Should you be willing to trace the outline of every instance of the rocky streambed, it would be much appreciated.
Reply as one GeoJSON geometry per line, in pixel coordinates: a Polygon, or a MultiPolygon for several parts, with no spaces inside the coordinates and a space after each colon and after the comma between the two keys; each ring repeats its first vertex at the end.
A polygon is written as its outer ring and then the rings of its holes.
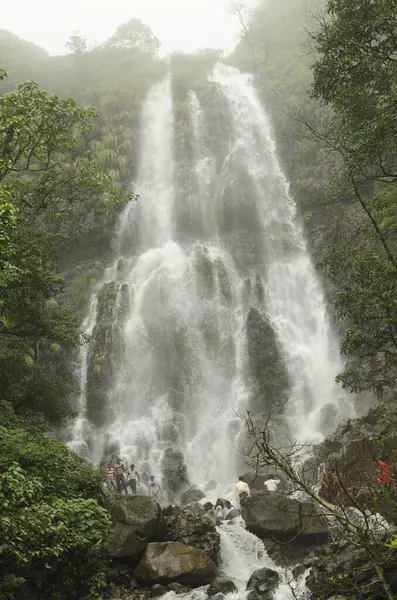
{"type": "MultiPolygon", "coordinates": [[[[211,597],[221,600],[230,593],[234,600],[286,600],[302,598],[327,600],[335,596],[349,597],[354,594],[361,599],[385,598],[384,587],[374,566],[378,560],[391,594],[397,594],[397,553],[389,544],[396,532],[396,514],[393,489],[385,502],[378,504],[376,514],[387,523],[378,537],[374,536],[369,549],[358,544],[341,529],[335,528],[335,519],[320,511],[312,501],[298,497],[289,489],[278,492],[263,490],[263,481],[260,477],[251,484],[252,496],[242,501],[241,517],[217,526],[211,513],[204,509],[205,499],[199,490],[186,491],[181,499],[185,503],[161,508],[153,498],[143,496],[120,496],[109,506],[114,520],[114,532],[109,548],[109,577],[113,584],[111,599],[142,600],[167,594],[176,595],[183,594],[194,600],[205,600],[211,597]]],[[[313,452],[325,466],[347,472],[350,485],[339,508],[354,518],[359,518],[355,486],[364,478],[368,489],[373,478],[373,465],[370,460],[378,421],[372,411],[367,417],[345,424],[313,452]],[[357,452],[361,447],[363,459],[358,467],[357,452]]],[[[362,507],[364,518],[374,513],[375,507],[371,503],[362,507]]],[[[388,437],[390,460],[395,447],[388,437]]]]}

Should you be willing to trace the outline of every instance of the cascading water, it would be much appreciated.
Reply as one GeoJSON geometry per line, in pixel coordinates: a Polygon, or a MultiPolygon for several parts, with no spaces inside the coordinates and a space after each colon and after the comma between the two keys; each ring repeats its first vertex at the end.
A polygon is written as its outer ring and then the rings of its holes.
{"type": "Polygon", "coordinates": [[[149,471],[156,473],[162,453],[170,444],[182,450],[195,482],[201,484],[210,479],[226,482],[235,477],[240,458],[235,450],[242,423],[236,414],[255,404],[258,412],[273,412],[303,440],[316,440],[323,434],[324,406],[341,415],[348,402],[337,402],[342,394],[333,381],[336,373],[341,370],[337,347],[327,318],[324,297],[311,261],[284,175],[277,160],[270,122],[248,77],[232,68],[217,64],[208,87],[210,94],[201,98],[190,90],[184,123],[174,117],[170,75],[152,88],[143,106],[138,176],[136,187],[141,199],[130,204],[122,215],[117,239],[118,259],[106,273],[106,283],[98,296],[98,316],[88,357],[90,364],[87,406],[82,408],[95,429],[95,444],[90,449],[93,460],[100,460],[105,446],[117,446],[123,454],[145,464],[149,471]]]}
{"type": "MultiPolygon", "coordinates": [[[[117,260],[106,272],[104,284],[98,295],[95,327],[90,319],[86,320],[93,337],[82,372],[81,416],[74,430],[72,443],[79,447],[85,430],[91,432],[86,440],[90,457],[97,461],[114,449],[142,470],[160,477],[160,462],[165,449],[172,446],[183,452],[191,481],[200,486],[213,478],[223,486],[235,479],[241,464],[242,422],[238,415],[248,408],[259,415],[269,411],[281,434],[289,431],[304,441],[317,441],[347,413],[349,404],[333,381],[341,366],[335,341],[326,313],[325,301],[296,214],[296,209],[277,158],[270,122],[249,77],[232,68],[217,65],[207,86],[188,94],[182,116],[174,112],[171,76],[152,88],[143,106],[137,187],[140,200],[129,204],[121,216],[117,240],[117,260]],[[90,428],[82,427],[87,418],[90,428]]],[[[241,540],[250,533],[234,527],[222,541],[224,552],[233,536],[241,540]]],[[[289,598],[288,592],[280,585],[278,597],[289,598]]],[[[253,569],[247,558],[242,569],[253,569]]]]}
{"type": "Polygon", "coordinates": [[[325,299],[308,252],[302,229],[296,219],[296,206],[289,194],[289,186],[278,162],[270,121],[258,98],[249,76],[240,74],[237,70],[218,65],[212,79],[220,84],[230,106],[234,129],[234,139],[231,150],[231,155],[239,153],[254,188],[251,195],[263,232],[264,251],[266,256],[265,289],[266,308],[280,345],[289,376],[290,385],[288,402],[285,413],[293,431],[303,441],[315,441],[321,433],[322,408],[333,407],[342,417],[350,414],[349,403],[343,401],[343,397],[335,382],[335,375],[343,369],[339,356],[338,347],[327,317],[325,299]]]}

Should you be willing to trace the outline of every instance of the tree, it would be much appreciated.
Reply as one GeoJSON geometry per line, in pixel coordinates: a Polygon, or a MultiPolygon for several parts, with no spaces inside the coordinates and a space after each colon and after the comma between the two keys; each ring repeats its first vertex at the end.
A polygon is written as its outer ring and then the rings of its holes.
{"type": "Polygon", "coordinates": [[[134,18],[118,27],[113,37],[109,40],[108,44],[113,46],[126,49],[131,49],[144,54],[157,54],[160,48],[160,42],[147,25],[137,18],[134,18]]]}
{"type": "Polygon", "coordinates": [[[94,216],[102,214],[123,199],[121,192],[107,172],[100,167],[95,155],[82,149],[85,136],[90,132],[95,110],[81,107],[73,100],[62,100],[39,89],[35,83],[28,82],[0,99],[0,369],[0,384],[1,396],[10,401],[18,412],[43,415],[54,423],[65,418],[71,411],[70,397],[73,390],[71,377],[49,375],[38,357],[51,344],[70,346],[82,343],[77,312],[56,299],[65,290],[65,281],[57,275],[58,252],[89,229],[94,216]]]}
{"type": "Polygon", "coordinates": [[[82,37],[78,31],[74,31],[65,45],[73,54],[79,55],[87,52],[88,47],[87,44],[87,40],[82,37]]]}
{"type": "Polygon", "coordinates": [[[350,325],[341,348],[346,355],[360,360],[352,363],[340,377],[343,384],[353,390],[372,389],[381,393],[393,389],[395,378],[395,361],[397,313],[394,299],[397,279],[397,258],[395,209],[397,197],[397,163],[396,158],[397,136],[394,115],[397,97],[395,83],[397,75],[397,41],[394,34],[397,20],[397,5],[381,0],[328,0],[324,16],[317,17],[317,30],[310,35],[314,53],[312,97],[332,106],[334,116],[321,125],[305,122],[313,136],[322,143],[327,155],[333,154],[337,156],[330,195],[344,205],[344,214],[353,226],[345,224],[335,247],[327,250],[321,262],[337,285],[336,304],[338,315],[347,320],[350,325]]]}

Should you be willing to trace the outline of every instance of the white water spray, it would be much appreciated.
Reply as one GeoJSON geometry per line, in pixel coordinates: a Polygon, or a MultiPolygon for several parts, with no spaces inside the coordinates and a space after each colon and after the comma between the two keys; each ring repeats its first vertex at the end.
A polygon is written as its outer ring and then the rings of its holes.
{"type": "MultiPolygon", "coordinates": [[[[106,276],[107,282],[116,281],[118,310],[111,326],[111,339],[115,338],[111,374],[104,383],[107,387],[105,403],[97,408],[92,426],[97,434],[91,453],[94,460],[100,460],[106,444],[116,445],[123,456],[143,465],[146,470],[157,475],[163,451],[172,444],[183,452],[193,480],[199,486],[212,478],[224,484],[236,477],[241,459],[238,450],[242,422],[238,417],[254,400],[262,413],[277,408],[278,416],[300,440],[316,441],[324,435],[324,407],[340,419],[349,404],[333,380],[342,367],[326,311],[324,296],[309,255],[286,180],[278,163],[272,128],[249,77],[232,68],[218,65],[213,72],[213,100],[200,99],[192,90],[187,97],[190,142],[181,147],[183,136],[176,136],[170,75],[152,88],[143,106],[138,174],[136,188],[141,200],[131,203],[122,214],[117,240],[118,258],[106,276]],[[272,370],[253,372],[252,354],[264,352],[272,344],[271,360],[277,351],[277,368],[286,373],[283,389],[269,387],[272,370]],[[188,207],[179,194],[188,176],[190,181],[188,207]],[[258,328],[263,327],[264,337],[258,339],[258,328]]],[[[81,414],[86,413],[83,396],[81,414]]]]}

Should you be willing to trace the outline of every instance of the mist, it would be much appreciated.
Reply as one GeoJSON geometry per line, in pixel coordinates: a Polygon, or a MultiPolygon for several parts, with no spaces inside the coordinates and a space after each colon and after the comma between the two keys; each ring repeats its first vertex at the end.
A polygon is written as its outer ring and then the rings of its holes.
{"type": "MultiPolygon", "coordinates": [[[[0,7],[2,18],[1,27],[9,30],[21,37],[44,48],[52,55],[63,54],[68,51],[65,44],[72,33],[77,30],[91,45],[104,42],[120,24],[133,18],[138,18],[147,23],[154,33],[161,41],[161,54],[165,55],[176,50],[190,52],[202,48],[219,48],[230,50],[237,44],[240,29],[240,25],[232,10],[232,0],[170,0],[166,3],[161,0],[136,0],[132,3],[128,0],[121,0],[111,3],[101,0],[72,0],[64,3],[39,0],[34,3],[27,0],[11,3],[1,0],[0,7]]],[[[243,0],[244,6],[253,6],[253,0],[243,0]]]]}

